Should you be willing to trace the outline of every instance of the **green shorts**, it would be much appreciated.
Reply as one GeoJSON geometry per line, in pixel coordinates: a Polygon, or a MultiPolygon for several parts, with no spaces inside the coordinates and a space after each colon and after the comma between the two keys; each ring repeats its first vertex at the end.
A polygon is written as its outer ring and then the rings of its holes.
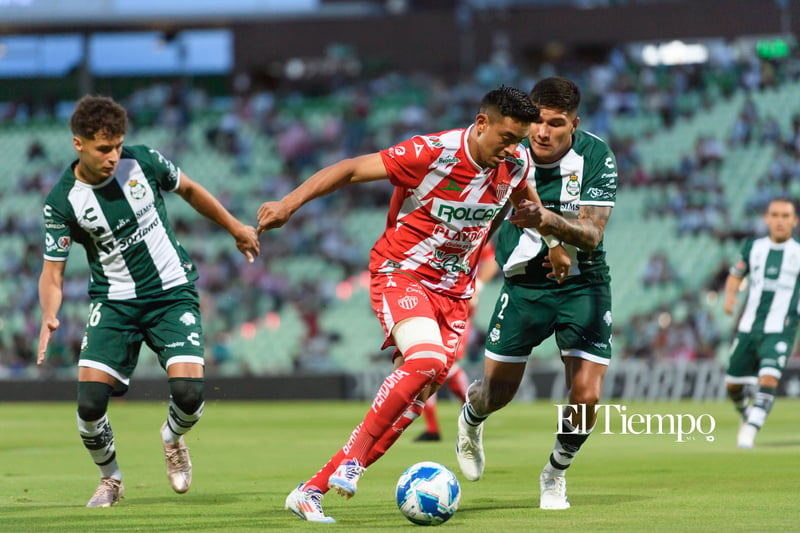
{"type": "Polygon", "coordinates": [[[155,297],[130,300],[116,300],[100,299],[92,300],[87,325],[81,347],[79,366],[96,368],[110,374],[127,386],[137,364],[141,345],[143,341],[157,354],[160,365],[165,368],[174,363],[184,362],[204,364],[204,346],[198,293],[193,285],[181,285],[155,297]]]}
{"type": "Polygon", "coordinates": [[[794,345],[795,331],[789,333],[748,333],[738,332],[730,348],[730,358],[726,381],[733,383],[753,382],[755,376],[770,375],[780,379],[794,345]]]}
{"type": "Polygon", "coordinates": [[[485,346],[486,357],[502,362],[525,362],[534,348],[554,333],[562,357],[572,356],[607,365],[611,357],[612,329],[611,300],[610,284],[606,283],[568,285],[555,288],[529,288],[506,280],[498,299],[490,322],[485,346]]]}

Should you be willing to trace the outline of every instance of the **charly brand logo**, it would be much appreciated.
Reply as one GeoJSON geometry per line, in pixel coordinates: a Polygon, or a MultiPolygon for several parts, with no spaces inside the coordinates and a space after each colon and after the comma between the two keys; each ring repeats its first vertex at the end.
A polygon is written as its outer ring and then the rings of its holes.
{"type": "MultiPolygon", "coordinates": [[[[701,439],[713,443],[715,439],[713,433],[716,427],[716,421],[712,415],[705,413],[699,415],[687,414],[649,414],[628,412],[628,407],[620,404],[597,404],[594,408],[594,412],[599,416],[592,431],[605,435],[670,435],[675,436],[677,442],[681,443],[701,439]]],[[[584,404],[555,404],[558,415],[557,426],[559,430],[555,433],[580,433],[587,425],[589,408],[584,404]],[[562,422],[572,420],[574,414],[580,418],[579,427],[571,431],[564,431],[562,422]]]]}

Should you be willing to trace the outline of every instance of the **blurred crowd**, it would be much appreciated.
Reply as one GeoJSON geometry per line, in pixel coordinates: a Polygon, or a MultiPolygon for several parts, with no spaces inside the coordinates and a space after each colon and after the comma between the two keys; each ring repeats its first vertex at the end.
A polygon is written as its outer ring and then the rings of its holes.
{"type": "MultiPolygon", "coordinates": [[[[635,138],[615,135],[614,121],[633,116],[657,116],[653,131],[671,128],[678,118],[700,113],[716,99],[776,86],[800,78],[800,62],[792,59],[773,63],[753,57],[714,57],[709,64],[666,67],[646,67],[620,50],[614,50],[602,65],[577,62],[538,65],[534,70],[522,70],[501,57],[478,68],[470,78],[448,81],[429,73],[406,75],[391,73],[368,79],[336,79],[312,91],[300,86],[266,90],[244,76],[233,80],[230,96],[216,99],[185,81],[147,86],[119,100],[128,108],[133,130],[155,126],[170,132],[168,144],[155,146],[179,165],[198,141],[228,162],[232,173],[256,174],[257,187],[248,194],[262,201],[279,198],[319,168],[344,158],[381,149],[415,134],[439,131],[470,124],[482,94],[501,83],[528,90],[538,78],[556,74],[572,77],[583,89],[581,116],[587,129],[607,140],[618,157],[621,190],[639,188],[649,191],[643,217],[676,217],[680,234],[708,233],[719,239],[740,239],[763,232],[759,217],[770,197],[789,194],[789,184],[800,175],[800,110],[786,110],[794,115],[791,130],[783,132],[773,116],[761,116],[750,100],[741,110],[731,131],[722,136],[698,139],[694,153],[684,155],[676,167],[645,171],[635,138]],[[753,142],[776,147],[777,155],[765,176],[756,176],[758,193],[747,201],[747,217],[734,222],[720,179],[720,166],[729,152],[753,142]],[[277,170],[263,174],[258,140],[270,140],[277,170]],[[217,111],[199,141],[185,134],[198,116],[208,116],[208,108],[217,111]],[[310,124],[307,113],[322,106],[321,120],[310,124]],[[687,105],[686,94],[695,94],[700,105],[687,105]]],[[[308,345],[320,337],[335,343],[335,332],[321,330],[318,314],[336,297],[336,281],[327,278],[295,284],[273,266],[277,259],[306,256],[327,263],[344,279],[362,272],[368,260],[364,247],[343,229],[343,222],[354,208],[386,208],[391,190],[387,182],[343,190],[305,206],[279,234],[270,235],[264,256],[252,266],[245,263],[232,245],[223,248],[187,247],[198,265],[210,368],[230,357],[227,343],[243,321],[296,305],[307,329],[308,345]]],[[[706,292],[688,291],[665,307],[650,310],[619,326],[624,348],[618,356],[654,359],[716,358],[721,343],[727,341],[730,332],[722,331],[702,299],[720,291],[727,266],[721,263],[718,272],[710,273],[706,292]]],[[[0,214],[0,233],[25,239],[25,254],[2,257],[0,280],[13,280],[15,290],[0,303],[0,377],[27,375],[34,361],[39,327],[37,281],[41,266],[40,211],[21,218],[0,214]]],[[[34,136],[27,149],[28,170],[9,182],[43,198],[69,162],[70,138],[62,107],[39,108],[35,103],[5,103],[0,125],[18,125],[48,115],[62,124],[65,152],[52,155],[34,136]]],[[[49,359],[52,367],[70,367],[75,361],[83,331],[85,306],[64,313],[49,359]]],[[[655,254],[642,273],[642,289],[682,283],[665,254],[655,254]]],[[[172,215],[177,232],[199,242],[219,231],[206,222],[172,215]]],[[[71,272],[65,286],[65,300],[86,303],[86,272],[71,272]]],[[[221,198],[236,213],[240,197],[221,198]]],[[[191,176],[202,183],[204,175],[191,176]]],[[[479,354],[477,344],[469,352],[479,354]]]]}

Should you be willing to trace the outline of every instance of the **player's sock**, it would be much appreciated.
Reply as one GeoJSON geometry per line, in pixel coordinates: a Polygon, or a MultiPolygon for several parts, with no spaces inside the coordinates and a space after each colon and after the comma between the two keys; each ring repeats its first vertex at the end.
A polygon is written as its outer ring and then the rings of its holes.
{"type": "Polygon", "coordinates": [[[190,431],[199,420],[202,415],[204,406],[203,390],[204,378],[170,378],[169,383],[171,395],[168,410],[167,423],[162,430],[162,440],[169,444],[177,444],[182,436],[190,431]]]}
{"type": "Polygon", "coordinates": [[[762,427],[774,403],[777,387],[770,387],[760,386],[757,393],[755,395],[753,404],[748,413],[747,423],[759,429],[762,427]]]}
{"type": "Polygon", "coordinates": [[[422,409],[422,413],[425,418],[426,424],[426,432],[438,434],[439,432],[439,427],[436,409],[437,401],[437,394],[432,394],[424,404],[422,409]]]}
{"type": "Polygon", "coordinates": [[[79,433],[85,447],[88,451],[92,459],[99,468],[103,478],[110,477],[119,480],[123,478],[116,459],[113,431],[106,415],[103,415],[100,419],[92,421],[85,421],[79,415],[77,419],[79,433]]]}
{"type": "MultiPolygon", "coordinates": [[[[303,485],[301,490],[315,489],[324,494],[329,491],[328,482],[330,477],[345,458],[345,453],[344,449],[340,449],[322,468],[303,485]]],[[[357,428],[361,428],[360,424],[357,428]]]]}
{"type": "Polygon", "coordinates": [[[413,359],[408,359],[398,368],[388,376],[381,386],[363,422],[363,427],[354,440],[348,458],[355,458],[364,465],[370,451],[381,436],[385,434],[432,380],[442,371],[446,357],[443,346],[434,344],[425,344],[412,347],[405,356],[416,355],[413,359]],[[431,352],[431,356],[422,355],[431,352]]]}
{"type": "Polygon", "coordinates": [[[740,389],[734,390],[728,390],[728,396],[731,400],[735,408],[740,414],[743,419],[747,419],[747,411],[749,410],[750,398],[745,387],[741,387],[740,389]]]}
{"type": "Polygon", "coordinates": [[[362,429],[363,424],[358,424],[351,433],[346,444],[313,476],[303,485],[302,490],[306,490],[310,488],[318,490],[324,494],[329,491],[328,482],[330,476],[334,473],[337,468],[345,459],[350,451],[352,444],[362,429]]]}
{"type": "Polygon", "coordinates": [[[419,417],[425,405],[421,400],[417,399],[412,404],[395,422],[389,430],[384,433],[376,442],[366,459],[365,465],[369,466],[375,462],[384,455],[410,424],[419,417]]]}
{"type": "Polygon", "coordinates": [[[112,477],[118,480],[122,480],[122,475],[116,459],[114,440],[114,435],[106,414],[109,399],[114,388],[107,384],[99,382],[79,382],[77,389],[77,420],[78,430],[84,445],[93,460],[100,470],[102,477],[112,477]]]}
{"type": "Polygon", "coordinates": [[[569,467],[583,444],[588,438],[591,433],[591,429],[584,431],[580,430],[576,431],[569,421],[562,419],[561,426],[561,431],[557,434],[553,450],[549,459],[549,466],[556,471],[564,471],[569,467]]]}
{"type": "Polygon", "coordinates": [[[462,410],[462,413],[466,422],[472,426],[477,426],[483,423],[488,417],[488,415],[485,416],[477,414],[472,404],[467,400],[462,410]]]}
{"type": "Polygon", "coordinates": [[[460,400],[462,404],[466,402],[467,389],[469,385],[469,381],[466,371],[459,365],[454,365],[451,370],[446,383],[451,392],[460,400]]]}

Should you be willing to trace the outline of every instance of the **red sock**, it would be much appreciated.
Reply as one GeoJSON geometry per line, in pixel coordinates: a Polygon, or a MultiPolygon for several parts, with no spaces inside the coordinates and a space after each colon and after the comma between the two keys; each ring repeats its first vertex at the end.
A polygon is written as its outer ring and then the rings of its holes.
{"type": "Polygon", "coordinates": [[[431,433],[439,433],[439,426],[436,412],[437,394],[432,394],[424,404],[423,412],[426,422],[426,432],[431,433]]]}
{"type": "Polygon", "coordinates": [[[435,344],[422,344],[411,347],[407,352],[406,357],[422,352],[432,352],[441,354],[441,359],[434,357],[420,357],[405,361],[401,366],[388,376],[378,391],[370,409],[363,422],[363,427],[354,440],[348,457],[356,458],[364,464],[369,453],[374,447],[377,440],[388,431],[430,382],[434,379],[444,366],[445,355],[443,346],[435,344]]]}
{"type": "Polygon", "coordinates": [[[379,438],[367,457],[365,465],[368,466],[380,459],[396,441],[405,430],[420,414],[423,408],[423,403],[419,400],[415,400],[412,404],[384,435],[379,438]]]}
{"type": "Polygon", "coordinates": [[[336,469],[345,459],[347,454],[351,448],[353,442],[363,427],[360,423],[352,432],[346,444],[311,478],[305,483],[303,489],[312,488],[319,490],[324,494],[329,490],[328,485],[328,479],[333,474],[336,469]]]}

